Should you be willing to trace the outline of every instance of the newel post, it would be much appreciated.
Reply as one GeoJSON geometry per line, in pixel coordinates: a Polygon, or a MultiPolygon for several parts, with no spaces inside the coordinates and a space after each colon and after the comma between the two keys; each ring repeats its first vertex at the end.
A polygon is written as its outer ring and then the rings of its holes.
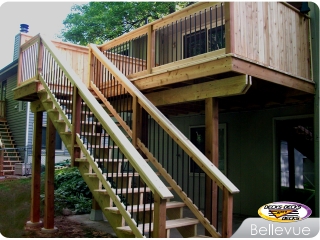
{"type": "Polygon", "coordinates": [[[154,210],[153,229],[153,238],[165,238],[167,237],[166,226],[166,199],[162,199],[159,195],[158,193],[154,193],[154,210]]]}
{"type": "Polygon", "coordinates": [[[41,37],[39,37],[38,46],[38,57],[37,55],[38,59],[37,65],[36,76],[38,80],[39,78],[39,76],[42,72],[43,55],[43,44],[41,40],[41,37]]]}
{"type": "Polygon", "coordinates": [[[153,28],[153,26],[151,23],[148,27],[147,38],[148,39],[147,46],[147,73],[150,74],[152,73],[152,67],[154,66],[154,62],[155,48],[154,50],[155,43],[154,45],[155,40],[153,28]]]}
{"type": "Polygon", "coordinates": [[[232,233],[232,229],[233,213],[233,195],[229,192],[227,188],[224,187],[223,190],[223,200],[222,219],[222,236],[223,238],[227,238],[231,237],[232,233]]]}
{"type": "Polygon", "coordinates": [[[84,84],[85,84],[88,89],[90,86],[91,79],[94,79],[94,75],[93,77],[94,71],[94,56],[92,52],[92,50],[90,46],[87,47],[89,47],[88,58],[89,58],[88,61],[88,75],[87,79],[84,79],[84,84]]]}
{"type": "Polygon", "coordinates": [[[141,108],[138,102],[138,98],[135,96],[133,96],[132,108],[133,112],[132,119],[132,143],[137,149],[138,147],[137,141],[139,137],[141,140],[141,112],[142,114],[141,108]]]}

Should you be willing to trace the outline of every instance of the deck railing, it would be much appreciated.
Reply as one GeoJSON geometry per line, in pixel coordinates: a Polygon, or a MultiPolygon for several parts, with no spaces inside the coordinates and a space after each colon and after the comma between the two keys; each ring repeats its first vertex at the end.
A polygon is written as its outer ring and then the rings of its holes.
{"type": "MultiPolygon", "coordinates": [[[[280,2],[203,2],[199,2],[179,11],[164,17],[112,40],[99,46],[103,53],[117,54],[132,58],[129,69],[122,72],[130,79],[154,72],[160,66],[210,52],[220,54],[234,54],[249,61],[296,76],[312,80],[311,67],[309,21],[308,17],[287,4],[280,2]],[[140,66],[143,61],[143,67],[140,66]]],[[[108,55],[109,59],[113,62],[112,57],[108,55]]]]}
{"type": "MultiPolygon", "coordinates": [[[[23,82],[27,80],[34,79],[38,79],[38,72],[42,69],[38,69],[37,62],[41,56],[39,56],[39,35],[32,37],[22,34],[23,39],[30,39],[20,47],[19,67],[18,72],[18,86],[23,82]]],[[[66,43],[52,40],[51,42],[55,45],[61,55],[69,64],[83,82],[86,82],[88,78],[88,63],[89,59],[88,57],[89,51],[87,47],[75,45],[75,44],[66,43]]],[[[48,62],[47,64],[53,64],[48,62]]]]}
{"type": "Polygon", "coordinates": [[[209,3],[198,3],[180,11],[177,14],[173,14],[151,23],[99,46],[101,50],[121,71],[126,76],[144,72],[151,73],[153,67],[160,66],[169,63],[192,57],[201,54],[225,48],[225,32],[224,3],[217,3],[211,2],[209,3]],[[126,59],[126,63],[120,67],[118,60],[120,56],[124,59],[126,59]]]}

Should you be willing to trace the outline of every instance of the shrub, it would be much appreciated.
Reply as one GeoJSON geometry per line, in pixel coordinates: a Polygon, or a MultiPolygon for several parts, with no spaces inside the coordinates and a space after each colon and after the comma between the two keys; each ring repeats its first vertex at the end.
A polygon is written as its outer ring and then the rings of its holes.
{"type": "Polygon", "coordinates": [[[92,195],[90,191],[77,168],[63,168],[55,171],[55,179],[54,183],[55,191],[54,193],[55,197],[55,210],[57,213],[61,213],[63,208],[67,208],[74,212],[78,214],[90,213],[91,207],[92,195]]]}

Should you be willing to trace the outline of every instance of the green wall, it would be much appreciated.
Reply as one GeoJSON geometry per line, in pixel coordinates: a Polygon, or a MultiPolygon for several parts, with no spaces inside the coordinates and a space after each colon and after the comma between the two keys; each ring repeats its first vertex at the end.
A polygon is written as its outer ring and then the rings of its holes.
{"type": "MultiPolygon", "coordinates": [[[[274,118],[290,117],[313,114],[313,105],[300,105],[295,106],[255,111],[220,114],[219,119],[219,123],[226,123],[227,127],[227,177],[240,189],[240,193],[234,196],[234,212],[241,214],[253,216],[257,216],[257,211],[262,205],[276,200],[275,191],[276,184],[275,179],[275,171],[276,173],[274,150],[274,118]]],[[[189,126],[204,125],[204,115],[193,115],[191,116],[182,116],[169,118],[186,136],[189,136],[189,126]]]]}
{"type": "Polygon", "coordinates": [[[7,120],[14,139],[15,141],[16,147],[25,147],[26,135],[25,137],[27,125],[26,124],[26,114],[27,102],[23,102],[23,111],[19,111],[18,107],[19,101],[13,99],[13,89],[16,88],[17,84],[17,75],[13,75],[13,76],[7,79],[6,103],[6,108],[7,120]]]}

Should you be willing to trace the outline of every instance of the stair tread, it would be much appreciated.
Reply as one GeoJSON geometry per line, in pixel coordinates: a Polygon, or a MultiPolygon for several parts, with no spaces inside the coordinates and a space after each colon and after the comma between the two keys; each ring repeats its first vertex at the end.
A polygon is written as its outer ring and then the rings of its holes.
{"type": "MultiPolygon", "coordinates": [[[[198,219],[190,218],[180,218],[182,219],[167,220],[166,223],[166,229],[169,229],[183,227],[188,226],[195,225],[199,223],[199,221],[198,219]]],[[[117,227],[117,229],[125,232],[133,234],[133,233],[130,227],[129,226],[126,226],[122,227],[117,227]]],[[[149,223],[148,223],[144,225],[144,231],[147,232],[153,231],[153,223],[151,223],[151,230],[149,229],[150,225],[149,223]]],[[[144,224],[140,224],[139,223],[138,228],[142,229],[143,225],[144,224]]]]}
{"type": "MultiPolygon", "coordinates": [[[[137,212],[139,208],[139,211],[150,211],[150,204],[146,204],[145,206],[143,205],[135,205],[131,207],[130,205],[127,210],[127,211],[132,212],[137,212]]],[[[166,203],[166,209],[178,208],[186,206],[187,205],[183,202],[173,201],[166,203]]],[[[109,211],[116,214],[120,214],[120,212],[117,207],[106,207],[105,210],[109,211]]],[[[154,208],[154,204],[152,202],[151,206],[151,210],[155,209],[154,208]]]]}

